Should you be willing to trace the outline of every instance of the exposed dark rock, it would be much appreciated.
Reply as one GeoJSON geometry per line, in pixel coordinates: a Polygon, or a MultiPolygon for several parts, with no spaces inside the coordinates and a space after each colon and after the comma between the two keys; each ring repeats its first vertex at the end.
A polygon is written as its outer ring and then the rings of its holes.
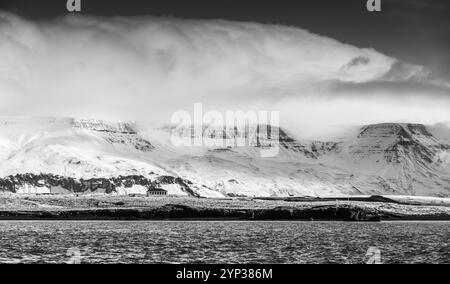
{"type": "Polygon", "coordinates": [[[158,188],[162,184],[178,184],[186,192],[192,196],[199,197],[199,196],[195,191],[191,189],[192,182],[178,177],[168,176],[162,176],[154,180],[141,176],[137,175],[121,176],[109,178],[104,178],[78,179],[49,174],[17,174],[17,175],[0,178],[0,191],[7,191],[16,193],[19,188],[26,185],[43,188],[60,187],[74,193],[84,193],[95,192],[99,190],[103,190],[107,193],[114,193],[118,187],[130,188],[135,185],[140,185],[152,189],[158,188]]]}
{"type": "Polygon", "coordinates": [[[193,190],[191,188],[189,185],[192,185],[192,182],[188,180],[183,179],[179,177],[167,176],[159,176],[152,185],[152,186],[156,188],[161,186],[159,185],[172,184],[178,184],[182,189],[184,191],[190,194],[191,196],[200,197],[200,195],[193,190]]]}
{"type": "Polygon", "coordinates": [[[109,208],[103,209],[68,210],[60,211],[0,211],[0,219],[94,219],[92,220],[101,219],[131,220],[140,219],[144,220],[161,219],[230,219],[253,220],[326,220],[369,221],[379,221],[383,216],[374,211],[360,208],[346,207],[342,207],[337,209],[332,206],[326,206],[298,209],[286,207],[278,207],[271,209],[259,209],[205,208],[193,207],[176,204],[168,204],[158,208],[135,208],[113,209],[109,208]]]}

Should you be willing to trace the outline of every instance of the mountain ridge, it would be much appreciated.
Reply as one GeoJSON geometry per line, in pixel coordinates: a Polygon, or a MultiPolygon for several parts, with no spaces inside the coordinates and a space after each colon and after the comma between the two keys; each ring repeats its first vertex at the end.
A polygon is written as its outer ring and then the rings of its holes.
{"type": "MultiPolygon", "coordinates": [[[[174,147],[170,142],[171,129],[143,131],[134,123],[113,123],[100,120],[81,120],[69,118],[47,118],[0,119],[0,177],[4,183],[12,177],[19,177],[18,187],[5,187],[0,180],[0,190],[16,192],[27,183],[32,188],[40,187],[39,183],[27,181],[26,174],[56,176],[62,180],[70,178],[81,184],[81,180],[104,179],[110,180],[122,176],[139,176],[149,181],[138,192],[142,193],[152,182],[166,176],[172,181],[183,180],[183,184],[175,182],[162,185],[172,194],[211,197],[236,196],[327,196],[365,194],[393,194],[434,196],[445,197],[450,196],[450,143],[438,137],[425,125],[406,123],[387,123],[367,125],[352,137],[325,142],[299,139],[283,128],[278,128],[280,153],[274,158],[260,158],[258,149],[261,145],[241,147],[174,147]]],[[[140,184],[129,181],[121,193],[129,193],[140,184]]],[[[86,192],[105,192],[94,188],[83,187],[86,192]]],[[[221,137],[235,138],[232,131],[221,137]]],[[[118,193],[109,186],[107,192],[118,193]]]]}

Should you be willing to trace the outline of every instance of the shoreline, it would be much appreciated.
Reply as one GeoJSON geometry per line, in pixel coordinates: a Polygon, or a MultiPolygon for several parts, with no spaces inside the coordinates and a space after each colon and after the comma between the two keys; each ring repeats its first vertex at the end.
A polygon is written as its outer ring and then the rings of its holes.
{"type": "MultiPolygon", "coordinates": [[[[233,219],[16,219],[0,219],[0,223],[3,222],[62,222],[60,221],[69,222],[93,222],[91,223],[100,222],[160,222],[212,222],[210,223],[219,222],[235,222],[250,223],[255,222],[260,223],[269,222],[288,222],[311,223],[353,223],[348,221],[332,220],[317,220],[313,221],[292,219],[292,220],[285,219],[279,220],[255,220],[233,219]]],[[[355,223],[364,223],[368,224],[373,223],[423,223],[449,223],[450,220],[430,219],[415,220],[401,219],[393,220],[382,220],[378,222],[352,222],[355,223]]]]}
{"type": "Polygon", "coordinates": [[[141,220],[145,221],[158,220],[193,221],[341,221],[364,222],[393,221],[450,221],[450,207],[440,205],[404,204],[381,199],[366,201],[359,198],[355,200],[278,200],[254,198],[206,199],[180,197],[149,197],[111,196],[102,195],[77,197],[69,195],[46,196],[30,195],[26,196],[8,195],[0,195],[0,220],[97,220],[134,221],[141,220]]]}
{"type": "Polygon", "coordinates": [[[15,211],[0,211],[0,220],[75,220],[79,221],[84,220],[90,220],[94,221],[98,220],[133,221],[167,220],[182,221],[306,221],[310,222],[319,221],[338,221],[361,222],[396,221],[450,221],[450,214],[442,214],[406,215],[388,214],[381,212],[375,212],[360,208],[334,208],[330,206],[318,208],[309,208],[300,210],[288,208],[283,209],[277,208],[261,210],[255,210],[251,209],[245,210],[216,209],[204,211],[198,208],[186,207],[181,209],[177,206],[167,211],[168,207],[158,208],[150,210],[145,210],[133,208],[123,208],[87,209],[55,211],[51,210],[15,211]]]}
{"type": "Polygon", "coordinates": [[[190,218],[186,219],[177,218],[169,219],[138,219],[116,218],[97,218],[99,217],[91,218],[55,218],[51,219],[30,217],[32,218],[12,217],[5,218],[0,218],[0,221],[33,221],[31,222],[40,221],[46,222],[55,221],[81,221],[94,222],[109,221],[113,222],[118,221],[125,222],[154,221],[167,222],[172,221],[177,222],[181,221],[186,222],[276,222],[305,222],[309,223],[320,222],[347,222],[370,223],[404,222],[450,222],[450,217],[444,218],[433,218],[435,217],[427,218],[406,218],[388,219],[386,220],[382,219],[378,221],[348,221],[337,219],[306,220],[304,219],[244,219],[222,218],[198,218],[194,219],[190,218]]]}

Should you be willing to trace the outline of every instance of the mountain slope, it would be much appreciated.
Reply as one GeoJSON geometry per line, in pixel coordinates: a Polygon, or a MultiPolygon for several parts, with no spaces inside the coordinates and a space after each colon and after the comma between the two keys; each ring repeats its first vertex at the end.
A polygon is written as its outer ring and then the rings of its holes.
{"type": "MultiPolygon", "coordinates": [[[[257,129],[257,142],[243,147],[235,147],[227,145],[212,147],[175,147],[171,142],[172,128],[142,130],[133,123],[108,123],[100,121],[65,118],[9,118],[0,120],[0,186],[2,190],[25,192],[44,192],[50,188],[57,188],[61,191],[127,193],[145,193],[145,189],[152,186],[163,187],[173,194],[213,197],[230,196],[329,196],[359,194],[385,194],[439,196],[450,196],[450,144],[423,125],[405,124],[382,124],[365,126],[357,133],[339,141],[315,142],[298,139],[283,129],[276,129],[280,136],[279,142],[275,145],[257,129]],[[261,150],[271,145],[280,147],[278,155],[270,158],[261,158],[261,150]]],[[[219,140],[227,139],[232,141],[238,137],[248,137],[248,133],[231,130],[209,132],[205,130],[201,136],[219,140]]]]}
{"type": "Polygon", "coordinates": [[[385,193],[396,193],[412,195],[448,195],[450,183],[450,168],[446,157],[450,151],[450,144],[432,135],[425,126],[414,124],[389,124],[370,125],[362,128],[356,139],[350,139],[341,143],[339,153],[333,157],[328,157],[328,162],[339,166],[358,175],[366,175],[377,179],[361,186],[368,188],[374,187],[377,192],[380,186],[385,193]]]}

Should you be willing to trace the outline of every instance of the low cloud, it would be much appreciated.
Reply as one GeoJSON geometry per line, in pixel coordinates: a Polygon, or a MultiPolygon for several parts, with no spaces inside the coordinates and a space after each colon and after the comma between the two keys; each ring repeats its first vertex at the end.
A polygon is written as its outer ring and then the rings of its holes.
{"type": "Polygon", "coordinates": [[[420,123],[436,123],[450,120],[450,94],[447,82],[434,81],[425,67],[409,65],[369,48],[359,48],[297,28],[263,24],[220,21],[183,20],[170,18],[98,18],[79,16],[69,16],[48,21],[31,22],[7,13],[0,14],[0,115],[40,116],[67,116],[116,120],[138,120],[159,124],[168,123],[173,112],[179,110],[192,110],[194,102],[202,102],[206,108],[221,110],[279,110],[282,124],[308,137],[317,137],[338,125],[353,125],[398,120],[409,120],[420,123]]]}

